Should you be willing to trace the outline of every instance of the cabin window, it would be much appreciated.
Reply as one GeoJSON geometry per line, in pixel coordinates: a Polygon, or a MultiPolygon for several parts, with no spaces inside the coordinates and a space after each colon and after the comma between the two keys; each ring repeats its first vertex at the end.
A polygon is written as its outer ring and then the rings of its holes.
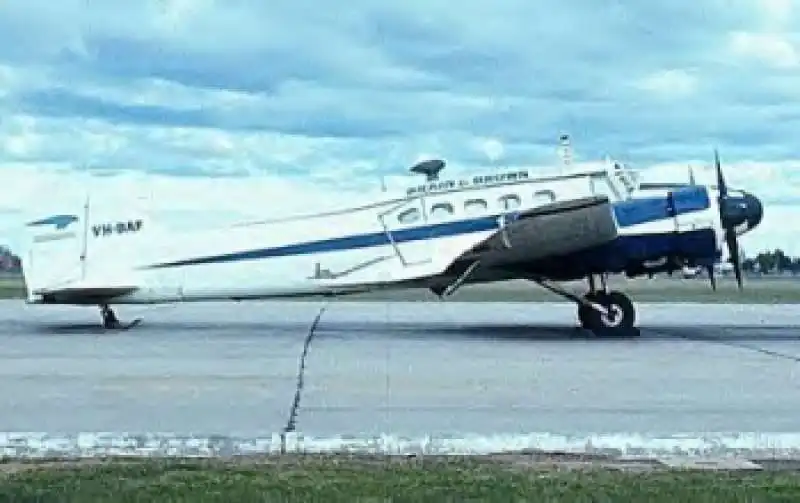
{"type": "Polygon", "coordinates": [[[472,215],[486,212],[488,206],[486,201],[482,199],[472,199],[465,202],[464,206],[466,213],[472,215]]]}
{"type": "Polygon", "coordinates": [[[512,210],[518,208],[521,204],[521,200],[519,196],[515,194],[508,194],[503,196],[498,199],[499,204],[503,209],[508,210],[512,210]]]}
{"type": "Polygon", "coordinates": [[[449,203],[439,203],[432,205],[430,212],[431,217],[445,217],[454,214],[454,206],[449,203]]]}
{"type": "Polygon", "coordinates": [[[552,203],[556,201],[556,197],[555,193],[551,190],[541,190],[534,193],[533,198],[532,206],[537,206],[552,203]]]}
{"type": "Polygon", "coordinates": [[[406,224],[415,222],[420,219],[420,213],[419,209],[415,208],[410,208],[400,213],[397,218],[400,223],[406,224]]]}

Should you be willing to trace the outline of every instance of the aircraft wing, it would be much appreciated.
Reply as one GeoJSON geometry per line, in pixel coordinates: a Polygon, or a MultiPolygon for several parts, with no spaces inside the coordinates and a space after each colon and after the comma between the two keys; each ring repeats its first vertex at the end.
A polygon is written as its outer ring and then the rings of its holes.
{"type": "Polygon", "coordinates": [[[614,213],[608,198],[604,196],[594,196],[556,202],[544,205],[521,212],[509,214],[499,221],[497,228],[493,233],[476,244],[462,259],[479,258],[486,264],[507,265],[563,255],[608,243],[618,237],[618,228],[614,218],[614,213]]]}

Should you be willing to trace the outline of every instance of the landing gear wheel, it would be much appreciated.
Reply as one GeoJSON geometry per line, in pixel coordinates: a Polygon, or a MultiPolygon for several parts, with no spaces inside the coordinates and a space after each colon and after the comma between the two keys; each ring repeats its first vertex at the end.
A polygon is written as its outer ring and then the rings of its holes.
{"type": "Polygon", "coordinates": [[[581,316],[582,325],[600,336],[618,336],[637,335],[638,331],[634,327],[636,316],[635,307],[628,296],[620,292],[613,291],[608,293],[597,293],[593,294],[595,302],[607,308],[609,312],[607,315],[590,308],[585,309],[583,316],[579,307],[579,317],[581,316]]]}

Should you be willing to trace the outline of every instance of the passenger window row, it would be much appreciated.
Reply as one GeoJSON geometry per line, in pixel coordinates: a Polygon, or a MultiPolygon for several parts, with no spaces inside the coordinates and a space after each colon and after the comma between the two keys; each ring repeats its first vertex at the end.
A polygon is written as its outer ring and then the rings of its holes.
{"type": "MultiPolygon", "coordinates": [[[[480,198],[467,199],[464,203],[464,213],[468,216],[475,216],[487,213],[489,211],[487,200],[480,198]]],[[[436,202],[430,208],[429,217],[434,219],[443,218],[454,215],[456,211],[454,205],[448,202],[436,202]]],[[[522,199],[516,194],[506,194],[497,199],[497,203],[500,209],[507,211],[513,210],[519,208],[522,204],[522,199]]],[[[551,203],[556,200],[556,196],[554,192],[550,190],[540,190],[533,194],[530,206],[533,207],[551,203]]],[[[419,208],[409,208],[399,214],[397,218],[400,223],[407,224],[413,223],[421,219],[422,216],[419,208]]]]}

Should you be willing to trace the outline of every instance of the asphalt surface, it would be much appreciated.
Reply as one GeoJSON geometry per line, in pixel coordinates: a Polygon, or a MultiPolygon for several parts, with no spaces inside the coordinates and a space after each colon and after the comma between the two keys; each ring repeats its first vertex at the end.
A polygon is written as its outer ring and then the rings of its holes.
{"type": "MultiPolygon", "coordinates": [[[[348,303],[331,303],[309,348],[302,398],[297,413],[296,430],[313,436],[348,435],[476,435],[548,432],[566,435],[631,432],[665,434],[680,432],[800,432],[800,314],[794,306],[670,305],[640,305],[641,338],[633,340],[595,340],[575,327],[574,307],[568,304],[348,303]]],[[[18,301],[0,302],[0,431],[68,433],[92,431],[119,432],[172,432],[182,434],[269,435],[284,429],[294,397],[299,359],[309,327],[322,303],[276,303],[202,304],[118,309],[121,320],[144,316],[143,324],[125,332],[102,332],[96,309],[23,305],[18,301]]]]}

